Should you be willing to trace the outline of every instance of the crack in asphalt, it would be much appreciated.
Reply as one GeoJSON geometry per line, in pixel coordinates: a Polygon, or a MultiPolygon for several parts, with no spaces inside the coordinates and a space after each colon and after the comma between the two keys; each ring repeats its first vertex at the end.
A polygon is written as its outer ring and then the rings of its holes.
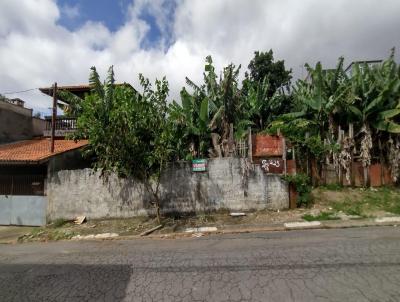
{"type": "Polygon", "coordinates": [[[392,227],[354,229],[281,232],[272,234],[245,234],[213,237],[211,242],[205,239],[84,242],[61,242],[45,244],[0,245],[0,301],[196,301],[378,301],[391,302],[400,301],[400,230],[392,227]]]}

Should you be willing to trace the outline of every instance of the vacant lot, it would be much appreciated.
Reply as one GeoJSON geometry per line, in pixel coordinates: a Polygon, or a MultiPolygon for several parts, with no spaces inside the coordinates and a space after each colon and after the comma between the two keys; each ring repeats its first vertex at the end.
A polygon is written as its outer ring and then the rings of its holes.
{"type": "MultiPolygon", "coordinates": [[[[386,187],[374,189],[376,188],[365,189],[361,188],[357,189],[336,187],[338,188],[325,188],[324,187],[313,190],[313,194],[315,201],[314,208],[318,210],[314,214],[315,218],[321,216],[320,218],[332,219],[345,216],[357,218],[370,218],[386,216],[400,215],[400,190],[397,188],[388,188],[386,187]]],[[[307,218],[307,214],[306,216],[302,218],[307,218]]]]}

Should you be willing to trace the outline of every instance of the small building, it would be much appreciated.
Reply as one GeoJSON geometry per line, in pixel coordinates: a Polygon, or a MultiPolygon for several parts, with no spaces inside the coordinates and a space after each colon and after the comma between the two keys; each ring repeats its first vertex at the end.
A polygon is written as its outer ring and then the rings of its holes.
{"type": "Polygon", "coordinates": [[[87,140],[76,141],[61,139],[55,141],[53,154],[50,150],[51,141],[47,138],[41,138],[37,139],[27,140],[8,144],[0,145],[0,225],[42,225],[46,224],[47,203],[46,188],[46,182],[50,174],[60,170],[84,168],[88,166],[87,162],[83,159],[80,150],[88,144],[87,140]]]}
{"type": "MultiPolygon", "coordinates": [[[[88,143],[87,139],[76,141],[68,139],[68,135],[73,134],[76,130],[76,117],[60,115],[56,115],[56,107],[68,108],[70,100],[62,98],[65,94],[57,94],[53,104],[53,115],[42,120],[39,136],[34,138],[22,136],[15,138],[12,143],[0,145],[0,225],[42,225],[46,224],[49,203],[46,188],[47,182],[54,173],[61,170],[71,170],[90,167],[91,161],[83,159],[81,151],[88,143]]],[[[67,91],[82,99],[91,91],[90,85],[75,85],[73,86],[59,86],[56,91],[67,91]]],[[[32,110],[23,107],[24,103],[14,99],[14,103],[4,102],[8,107],[13,106],[13,110],[32,119],[32,110]]],[[[53,87],[38,89],[45,94],[53,97],[53,87]]],[[[9,136],[13,129],[6,128],[5,135],[9,136]]],[[[0,127],[1,123],[2,106],[0,102],[0,127]]],[[[21,130],[17,123],[15,131],[21,130]]],[[[127,85],[133,89],[128,83],[114,85],[127,85]]]]}
{"type": "Polygon", "coordinates": [[[26,108],[24,105],[25,102],[20,99],[7,99],[5,98],[0,100],[0,144],[30,139],[43,135],[43,131],[46,123],[45,120],[32,116],[32,109],[26,108]]]}
{"type": "Polygon", "coordinates": [[[348,76],[351,76],[353,72],[353,69],[356,64],[360,66],[361,72],[366,64],[369,68],[370,67],[376,66],[382,64],[383,60],[365,60],[363,61],[354,61],[352,62],[346,67],[345,72],[348,76]]]}
{"type": "Polygon", "coordinates": [[[19,98],[15,98],[11,99],[7,99],[6,101],[17,106],[21,107],[25,107],[25,102],[19,98]]]}
{"type": "MultiPolygon", "coordinates": [[[[89,84],[81,84],[79,85],[70,85],[58,86],[57,89],[59,91],[67,91],[78,97],[82,99],[84,99],[87,94],[89,94],[92,88],[89,84]]],[[[38,89],[43,93],[48,95],[49,96],[53,96],[53,87],[43,87],[38,89]]],[[[121,86],[127,86],[135,91],[137,91],[128,83],[118,83],[114,84],[116,87],[121,86]]],[[[58,95],[58,100],[64,103],[68,102],[68,100],[65,100],[62,95],[58,95]]]]}

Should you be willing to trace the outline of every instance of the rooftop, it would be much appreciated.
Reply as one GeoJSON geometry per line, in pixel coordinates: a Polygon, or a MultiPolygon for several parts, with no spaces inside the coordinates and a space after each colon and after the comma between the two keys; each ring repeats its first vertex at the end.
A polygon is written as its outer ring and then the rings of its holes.
{"type": "Polygon", "coordinates": [[[50,139],[43,138],[37,139],[28,140],[2,145],[0,145],[0,164],[36,164],[41,163],[46,161],[53,156],[59,154],[82,147],[88,144],[88,140],[81,140],[76,142],[73,140],[55,140],[55,149],[54,153],[50,153],[50,139]]]}
{"type": "MultiPolygon", "coordinates": [[[[57,86],[57,90],[61,90],[68,91],[81,98],[84,98],[85,94],[90,92],[91,88],[92,87],[88,84],[81,84],[77,85],[73,85],[57,86]]],[[[53,96],[53,88],[52,86],[50,87],[46,87],[38,88],[41,92],[50,96],[53,96]]],[[[115,86],[121,86],[125,85],[133,89],[135,89],[128,83],[116,83],[115,86]]],[[[63,100],[59,95],[58,97],[61,101],[66,102],[66,100],[63,100]]]]}
{"type": "Polygon", "coordinates": [[[349,64],[345,70],[345,72],[349,71],[355,64],[359,64],[360,65],[365,64],[369,65],[374,64],[379,64],[383,62],[384,61],[380,59],[378,60],[368,60],[358,61],[354,61],[349,64]]]}

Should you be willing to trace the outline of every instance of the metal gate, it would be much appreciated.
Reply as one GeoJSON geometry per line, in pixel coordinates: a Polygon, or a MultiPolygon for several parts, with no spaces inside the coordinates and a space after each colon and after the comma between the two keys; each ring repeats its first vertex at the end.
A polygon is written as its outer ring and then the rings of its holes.
{"type": "Polygon", "coordinates": [[[46,224],[46,220],[47,196],[20,196],[16,195],[10,196],[4,195],[0,195],[0,225],[16,225],[37,226],[41,226],[46,224]]]}
{"type": "Polygon", "coordinates": [[[46,218],[47,198],[44,193],[44,187],[46,171],[46,166],[42,165],[18,166],[8,165],[6,166],[0,166],[0,225],[19,225],[40,226],[46,224],[46,218]]]}

